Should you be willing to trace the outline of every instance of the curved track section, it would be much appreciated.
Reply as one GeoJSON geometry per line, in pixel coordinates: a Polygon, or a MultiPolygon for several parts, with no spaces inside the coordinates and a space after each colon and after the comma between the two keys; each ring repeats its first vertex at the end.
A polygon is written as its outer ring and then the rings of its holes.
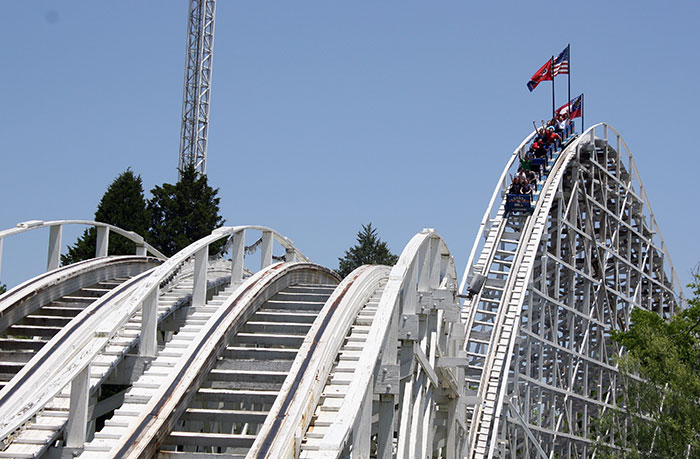
{"type": "Polygon", "coordinates": [[[311,325],[333,290],[338,280],[330,270],[308,263],[278,263],[258,272],[233,291],[207,302],[189,316],[185,326],[165,347],[142,377],[135,383],[109,425],[85,446],[84,457],[152,457],[157,453],[162,457],[197,457],[196,453],[245,455],[276,397],[289,368],[311,325]],[[207,308],[213,310],[207,321],[199,321],[199,317],[207,308]]]}
{"type": "Polygon", "coordinates": [[[0,296],[0,379],[3,385],[22,369],[43,346],[76,316],[94,302],[132,277],[156,266],[162,262],[158,259],[138,256],[122,256],[94,259],[81,262],[43,274],[14,288],[0,296]]]}
{"type": "Polygon", "coordinates": [[[394,268],[363,266],[354,272],[337,288],[307,339],[283,388],[284,396],[279,397],[248,457],[300,457],[304,458],[371,457],[458,457],[465,443],[462,366],[466,363],[461,353],[463,335],[456,298],[456,276],[453,261],[444,242],[434,230],[424,230],[409,242],[394,268]]]}
{"type": "MultiPolygon", "coordinates": [[[[533,214],[504,215],[504,201],[495,208],[499,191],[505,190],[507,171],[530,138],[520,146],[506,168],[485,215],[460,288],[467,299],[464,310],[468,364],[465,379],[474,396],[466,411],[469,422],[469,457],[582,457],[593,453],[592,422],[604,412],[615,407],[618,375],[613,358],[622,351],[609,339],[609,330],[627,328],[632,307],[651,309],[666,317],[683,304],[682,293],[631,154],[618,133],[601,123],[568,144],[564,150],[555,154],[536,196],[533,214]]],[[[608,432],[601,441],[614,443],[614,432],[608,432]]]]}
{"type": "MultiPolygon", "coordinates": [[[[273,242],[278,241],[284,251],[283,257],[306,259],[289,240],[266,227],[250,226],[221,228],[177,254],[160,266],[137,276],[97,300],[67,324],[0,392],[0,436],[4,444],[0,457],[41,457],[52,444],[64,450],[79,451],[95,427],[95,418],[102,412],[108,412],[120,404],[125,394],[117,394],[109,400],[96,403],[103,382],[128,386],[162,349],[165,342],[180,330],[189,311],[203,304],[211,291],[232,283],[238,285],[250,272],[244,265],[244,254],[253,251],[244,245],[246,230],[260,231],[263,235],[256,244],[262,246],[261,265],[273,263],[273,242]],[[232,261],[208,256],[210,243],[229,238],[233,245],[232,261]]],[[[105,263],[108,257],[85,263],[105,263]]]]}

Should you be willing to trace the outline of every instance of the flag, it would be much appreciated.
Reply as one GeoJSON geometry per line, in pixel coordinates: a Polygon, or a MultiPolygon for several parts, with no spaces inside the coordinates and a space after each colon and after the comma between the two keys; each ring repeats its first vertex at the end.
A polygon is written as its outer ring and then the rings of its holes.
{"type": "Polygon", "coordinates": [[[533,75],[527,84],[529,91],[532,92],[537,86],[541,81],[552,81],[552,60],[550,59],[533,75]]]}
{"type": "Polygon", "coordinates": [[[554,61],[552,71],[553,78],[559,74],[569,74],[569,46],[567,46],[558,56],[554,61]]]}
{"type": "MultiPolygon", "coordinates": [[[[580,95],[570,101],[571,109],[571,114],[569,118],[572,119],[582,116],[582,104],[583,94],[580,95]]],[[[569,109],[569,103],[562,105],[559,109],[557,109],[556,113],[559,114],[567,113],[569,109]]]]}

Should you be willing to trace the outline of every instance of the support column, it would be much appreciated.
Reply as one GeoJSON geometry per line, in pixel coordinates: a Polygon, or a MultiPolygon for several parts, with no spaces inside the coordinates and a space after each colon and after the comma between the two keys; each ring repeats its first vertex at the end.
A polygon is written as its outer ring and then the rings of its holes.
{"type": "Polygon", "coordinates": [[[135,254],[138,256],[146,256],[147,254],[147,250],[145,245],[137,245],[135,254]]]}
{"type": "Polygon", "coordinates": [[[272,264],[273,244],[273,239],[271,231],[263,231],[262,236],[262,242],[261,265],[261,269],[272,264]]]}
{"type": "Polygon", "coordinates": [[[155,357],[157,350],[157,325],[159,289],[156,287],[145,297],[142,309],[141,334],[140,336],[139,355],[146,357],[155,357]]]}
{"type": "Polygon", "coordinates": [[[292,248],[286,248],[285,251],[285,261],[288,262],[295,262],[296,260],[296,254],[294,249],[292,248]]]}
{"type": "Polygon", "coordinates": [[[232,258],[232,264],[231,285],[236,286],[242,283],[244,264],[245,242],[245,230],[241,230],[234,233],[233,237],[232,258]]]}
{"type": "Polygon", "coordinates": [[[96,252],[95,257],[104,257],[108,255],[109,235],[109,227],[98,226],[96,227],[97,233],[97,237],[96,252]]]}
{"type": "MultiPolygon", "coordinates": [[[[383,387],[379,392],[378,426],[377,439],[377,452],[376,457],[381,458],[388,457],[392,457],[396,415],[395,408],[396,397],[399,395],[400,378],[398,373],[394,384],[392,380],[392,385],[383,387]]],[[[398,343],[397,339],[398,331],[398,307],[395,307],[393,312],[389,335],[382,351],[382,371],[387,372],[389,365],[397,367],[398,349],[398,343]]],[[[376,378],[382,381],[382,374],[376,378]]]]}
{"type": "Polygon", "coordinates": [[[209,245],[199,250],[195,255],[194,277],[194,281],[192,297],[192,307],[202,306],[206,303],[207,283],[207,271],[208,263],[209,245]]]}
{"type": "Polygon", "coordinates": [[[71,448],[82,448],[86,441],[89,401],[89,385],[90,365],[88,365],[71,381],[69,418],[66,428],[66,447],[71,448]]]}
{"type": "Polygon", "coordinates": [[[47,271],[51,271],[59,267],[60,263],[60,256],[62,233],[62,225],[56,225],[50,227],[49,243],[48,248],[47,271]]]}
{"type": "Polygon", "coordinates": [[[428,291],[430,287],[431,256],[430,250],[431,240],[427,240],[419,249],[419,257],[420,263],[418,277],[418,292],[424,292],[428,291]]]}
{"type": "Polygon", "coordinates": [[[353,427],[353,438],[351,454],[351,459],[370,459],[370,443],[372,420],[372,402],[373,396],[374,378],[372,377],[369,382],[358,417],[353,427]]]}
{"type": "Polygon", "coordinates": [[[431,264],[430,271],[430,288],[435,289],[439,288],[441,277],[441,266],[442,258],[440,254],[440,238],[434,238],[430,240],[430,260],[431,264]]]}

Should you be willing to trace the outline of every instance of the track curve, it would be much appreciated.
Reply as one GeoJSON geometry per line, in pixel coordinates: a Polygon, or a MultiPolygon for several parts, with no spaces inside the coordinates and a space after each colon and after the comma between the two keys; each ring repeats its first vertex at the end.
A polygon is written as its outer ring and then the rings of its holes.
{"type": "MultiPolygon", "coordinates": [[[[128,374],[141,371],[151,358],[158,353],[161,341],[167,340],[181,328],[183,313],[178,320],[176,312],[184,308],[185,312],[203,301],[209,291],[231,283],[237,285],[252,272],[242,264],[247,248],[243,245],[246,230],[260,231],[263,251],[261,264],[271,264],[273,257],[273,243],[278,242],[288,259],[305,258],[288,239],[268,228],[257,226],[221,227],[210,236],[191,245],[158,267],[139,275],[98,300],[74,319],[50,341],[2,391],[0,433],[3,443],[0,457],[41,457],[53,445],[75,452],[81,450],[86,437],[95,426],[94,421],[98,411],[110,410],[109,406],[121,402],[107,400],[107,407],[100,408],[101,403],[93,405],[102,385],[109,377],[113,384],[130,384],[128,374]],[[234,246],[233,261],[208,257],[209,244],[228,237],[234,246]],[[127,354],[135,350],[137,354],[128,359],[127,354]]],[[[109,258],[99,258],[86,264],[105,264],[109,258]]],[[[81,265],[72,269],[79,271],[81,265]]]]}
{"type": "Polygon", "coordinates": [[[456,296],[457,279],[453,261],[445,243],[433,229],[425,229],[410,240],[394,268],[364,266],[353,272],[336,290],[338,311],[306,358],[313,363],[305,371],[288,404],[280,403],[275,417],[269,418],[248,457],[302,458],[371,457],[391,457],[394,451],[397,457],[458,457],[464,445],[463,401],[463,367],[466,362],[461,352],[463,335],[456,296]]]}
{"type": "MultiPolygon", "coordinates": [[[[220,421],[233,431],[228,434],[215,432],[187,435],[188,425],[201,425],[203,421],[180,419],[192,403],[196,405],[207,402],[194,397],[206,397],[208,392],[228,398],[229,402],[248,406],[239,406],[236,415],[246,420],[245,425],[256,424],[251,420],[252,412],[259,413],[269,402],[270,390],[255,391],[251,386],[244,389],[234,383],[246,382],[245,378],[259,376],[257,387],[265,386],[265,377],[275,379],[279,373],[262,373],[258,370],[242,370],[234,367],[235,374],[227,373],[235,385],[234,389],[201,389],[207,380],[210,384],[215,367],[229,347],[247,347],[251,353],[257,349],[255,343],[265,343],[264,331],[273,328],[252,324],[260,321],[261,308],[269,314],[288,306],[278,295],[294,285],[325,287],[338,281],[335,275],[327,269],[308,263],[277,263],[254,275],[227,296],[206,323],[194,332],[196,336],[189,339],[187,346],[165,378],[161,378],[138,415],[138,420],[127,427],[115,426],[112,431],[119,429],[123,431],[110,447],[88,444],[84,457],[97,457],[101,451],[108,457],[151,457],[167,445],[182,445],[186,452],[191,444],[207,449],[233,449],[237,455],[250,446],[255,429],[241,433],[233,421],[220,421]],[[251,415],[243,415],[240,410],[247,410],[251,415]],[[175,433],[177,423],[181,430],[175,433]],[[244,378],[241,382],[237,376],[244,378]]],[[[278,330],[290,325],[279,323],[272,341],[279,344],[262,345],[273,352],[294,354],[304,335],[296,337],[278,330]]],[[[168,457],[178,457],[177,450],[164,449],[159,454],[168,457]]],[[[311,315],[316,307],[292,309],[311,315]]],[[[130,408],[117,411],[117,415],[126,416],[130,408]]],[[[113,438],[114,432],[108,432],[106,438],[113,438]]],[[[226,409],[217,410],[224,416],[226,409]]],[[[95,444],[103,437],[96,436],[95,444]]],[[[145,378],[153,376],[147,372],[145,378]]],[[[193,407],[189,411],[200,409],[193,407]]]]}

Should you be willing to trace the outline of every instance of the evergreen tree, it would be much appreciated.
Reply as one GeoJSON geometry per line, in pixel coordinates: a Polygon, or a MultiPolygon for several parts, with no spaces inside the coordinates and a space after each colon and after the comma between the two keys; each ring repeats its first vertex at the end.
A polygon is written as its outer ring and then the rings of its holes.
{"type": "Polygon", "coordinates": [[[8,290],[7,289],[5,284],[0,284],[0,294],[4,293],[8,290]]]}
{"type": "Polygon", "coordinates": [[[689,307],[666,321],[655,312],[636,308],[631,311],[632,323],[628,331],[613,332],[613,340],[624,346],[629,352],[619,361],[624,390],[617,403],[624,409],[604,416],[598,429],[600,434],[615,435],[617,445],[627,443],[628,450],[616,450],[600,445],[601,457],[648,458],[669,458],[700,457],[700,276],[695,274],[695,283],[689,285],[694,291],[694,298],[688,301],[689,307]],[[627,424],[627,437],[623,438],[617,426],[627,424]]]}
{"type": "MultiPolygon", "coordinates": [[[[153,245],[167,256],[171,256],[195,241],[210,234],[214,229],[223,225],[224,221],[219,215],[219,206],[220,198],[217,197],[218,189],[214,189],[209,186],[205,175],[198,175],[193,165],[188,165],[182,172],[180,180],[174,185],[165,183],[161,186],[156,186],[151,192],[153,196],[148,205],[151,216],[150,234],[153,245]]],[[[217,247],[209,249],[212,254],[216,251],[217,247]]]]}
{"type": "Polygon", "coordinates": [[[393,266],[398,260],[398,256],[391,253],[388,248],[387,244],[379,239],[376,228],[373,228],[371,222],[367,225],[362,225],[362,230],[358,232],[356,245],[345,251],[345,256],[339,259],[339,266],[338,273],[343,277],[345,277],[358,267],[365,264],[375,264],[393,266]]]}
{"type": "MultiPolygon", "coordinates": [[[[112,182],[100,200],[95,216],[95,221],[111,224],[126,230],[133,231],[145,237],[147,233],[149,222],[149,217],[144,196],[141,177],[134,174],[131,170],[127,169],[112,182]]],[[[66,265],[87,259],[94,258],[96,247],[96,229],[92,227],[85,230],[73,246],[69,246],[67,253],[61,256],[62,264],[66,265]]],[[[134,243],[115,233],[110,233],[108,255],[129,255],[135,253],[136,247],[134,243]]]]}

